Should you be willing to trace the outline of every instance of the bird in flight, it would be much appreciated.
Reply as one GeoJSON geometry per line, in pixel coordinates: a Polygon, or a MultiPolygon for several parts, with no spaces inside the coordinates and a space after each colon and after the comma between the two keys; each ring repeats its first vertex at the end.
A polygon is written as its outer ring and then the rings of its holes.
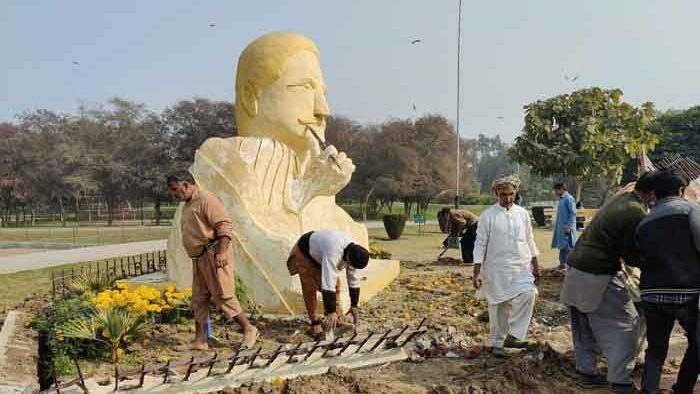
{"type": "Polygon", "coordinates": [[[579,79],[579,75],[577,75],[573,77],[569,77],[569,76],[565,74],[564,77],[565,80],[570,82],[574,82],[579,79]]]}
{"type": "Polygon", "coordinates": [[[412,104],[412,107],[415,112],[417,108],[415,104],[412,104]]]}
{"type": "Polygon", "coordinates": [[[497,119],[501,120],[505,118],[502,116],[497,116],[497,119]]]}
{"type": "Polygon", "coordinates": [[[77,61],[72,61],[72,64],[75,65],[79,65],[79,62],[77,61]]]}
{"type": "Polygon", "coordinates": [[[413,39],[415,40],[411,40],[410,43],[413,44],[419,43],[423,41],[420,39],[413,39]]]}
{"type": "Polygon", "coordinates": [[[214,23],[209,23],[208,27],[209,26],[210,27],[214,27],[217,25],[214,23]]]}

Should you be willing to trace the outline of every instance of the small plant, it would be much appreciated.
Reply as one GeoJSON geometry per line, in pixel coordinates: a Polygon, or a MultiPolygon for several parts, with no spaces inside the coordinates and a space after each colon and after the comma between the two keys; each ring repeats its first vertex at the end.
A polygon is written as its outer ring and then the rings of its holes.
{"type": "Polygon", "coordinates": [[[407,217],[403,214],[387,214],[383,216],[383,221],[385,229],[389,238],[393,240],[399,239],[404,230],[407,217]]]}
{"type": "Polygon", "coordinates": [[[247,300],[246,302],[248,314],[249,314],[249,320],[254,323],[256,323],[262,316],[262,306],[254,301],[252,300],[247,300]]]}
{"type": "Polygon", "coordinates": [[[97,308],[92,310],[90,314],[74,319],[61,326],[60,333],[63,337],[84,339],[102,342],[110,347],[112,363],[116,363],[123,354],[125,346],[143,336],[153,326],[144,314],[139,314],[120,308],[101,309],[97,308]]]}
{"type": "Polygon", "coordinates": [[[112,286],[116,278],[105,274],[100,276],[96,271],[89,270],[82,273],[71,281],[68,286],[70,291],[75,294],[83,294],[87,292],[96,292],[112,286]]]}

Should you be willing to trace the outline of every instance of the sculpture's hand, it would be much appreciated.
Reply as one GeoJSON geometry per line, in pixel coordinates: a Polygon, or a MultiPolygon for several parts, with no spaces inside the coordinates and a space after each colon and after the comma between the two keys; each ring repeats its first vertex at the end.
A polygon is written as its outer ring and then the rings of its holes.
{"type": "Polygon", "coordinates": [[[351,176],[355,169],[355,166],[350,158],[343,152],[339,153],[335,147],[331,145],[327,146],[322,152],[316,143],[317,149],[311,149],[312,154],[306,170],[304,178],[310,180],[313,184],[318,186],[318,195],[334,195],[342,189],[350,180],[351,176]]]}

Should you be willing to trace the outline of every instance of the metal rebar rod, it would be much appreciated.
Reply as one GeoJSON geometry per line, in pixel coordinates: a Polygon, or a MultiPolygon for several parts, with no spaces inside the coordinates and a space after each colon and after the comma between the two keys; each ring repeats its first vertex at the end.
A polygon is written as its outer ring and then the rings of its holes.
{"type": "Polygon", "coordinates": [[[360,342],[359,346],[357,348],[353,353],[354,354],[358,352],[369,340],[371,337],[375,335],[376,334],[372,331],[370,331],[367,336],[364,340],[360,342]]]}
{"type": "Polygon", "coordinates": [[[291,350],[290,349],[290,354],[288,358],[285,362],[286,363],[290,363],[293,359],[296,354],[297,350],[302,346],[303,342],[300,342],[296,347],[291,350]]]}
{"type": "Polygon", "coordinates": [[[210,376],[214,366],[218,357],[218,352],[215,351],[215,352],[211,360],[208,361],[209,366],[206,377],[207,376],[208,378],[210,376]]]}
{"type": "Polygon", "coordinates": [[[186,373],[186,374],[183,380],[186,381],[188,381],[191,374],[193,370],[195,364],[194,363],[194,356],[192,356],[187,364],[188,366],[186,373]]]}
{"type": "Polygon", "coordinates": [[[162,369],[164,369],[163,384],[166,384],[168,381],[168,375],[170,367],[170,361],[169,359],[166,363],[165,367],[162,369]]]}
{"type": "Polygon", "coordinates": [[[318,348],[321,341],[322,340],[317,340],[316,342],[311,349],[306,355],[303,360],[304,361],[306,361],[318,348]]]}
{"type": "Polygon", "coordinates": [[[401,336],[408,330],[409,326],[407,325],[403,327],[403,328],[398,334],[390,336],[388,340],[387,341],[387,345],[392,346],[392,347],[396,345],[396,343],[401,336]]]}
{"type": "Polygon", "coordinates": [[[271,356],[268,360],[264,367],[268,367],[276,360],[279,355],[281,351],[284,346],[282,345],[281,344],[271,356]]]}
{"type": "Polygon", "coordinates": [[[238,361],[238,357],[240,353],[240,349],[241,348],[237,349],[234,355],[230,360],[228,367],[225,373],[227,374],[230,373],[235,366],[237,361],[238,361]]]}
{"type": "Polygon", "coordinates": [[[340,338],[340,336],[338,336],[329,344],[325,345],[325,350],[321,357],[326,357],[329,351],[333,349],[333,347],[340,338]]]}
{"type": "Polygon", "coordinates": [[[248,365],[249,368],[252,368],[254,364],[255,361],[260,353],[262,349],[260,346],[255,353],[253,355],[248,365]]]}
{"type": "Polygon", "coordinates": [[[145,376],[146,375],[145,370],[145,364],[142,363],[141,366],[140,370],[139,385],[136,387],[140,388],[143,387],[145,376]]]}
{"type": "Polygon", "coordinates": [[[391,329],[388,330],[383,334],[377,342],[371,347],[369,351],[371,352],[375,350],[386,338],[390,333],[393,330],[391,329]]]}
{"type": "Polygon", "coordinates": [[[84,393],[88,392],[80,366],[76,358],[73,358],[73,361],[76,367],[80,381],[80,386],[84,393]]]}
{"type": "Polygon", "coordinates": [[[114,377],[115,379],[114,390],[112,391],[117,392],[119,389],[119,372],[117,364],[115,362],[114,369],[114,377]]]}
{"type": "Polygon", "coordinates": [[[353,341],[357,336],[357,331],[355,331],[338,353],[335,355],[340,356],[352,343],[353,345],[353,341]]]}

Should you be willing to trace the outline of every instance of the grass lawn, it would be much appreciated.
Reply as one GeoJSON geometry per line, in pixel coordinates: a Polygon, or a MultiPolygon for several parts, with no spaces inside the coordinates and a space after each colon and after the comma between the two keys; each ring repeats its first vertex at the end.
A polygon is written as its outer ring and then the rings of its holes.
{"type": "Polygon", "coordinates": [[[0,229],[0,242],[39,242],[62,243],[79,244],[83,245],[92,244],[102,245],[142,241],[163,239],[167,238],[170,231],[169,227],[159,227],[146,226],[142,227],[58,227],[36,228],[4,228],[0,229]]]}
{"type": "MultiPolygon", "coordinates": [[[[371,217],[368,212],[368,220],[381,220],[383,214],[394,213],[404,213],[403,203],[397,202],[392,205],[392,210],[385,208],[377,213],[376,217],[371,217]]],[[[344,209],[356,220],[362,220],[362,213],[360,203],[344,204],[341,203],[340,206],[344,209]]],[[[452,207],[452,204],[430,204],[424,214],[427,220],[437,220],[437,212],[444,207],[452,207]]],[[[477,215],[478,215],[490,205],[462,205],[460,208],[469,210],[477,215]]],[[[416,205],[414,204],[410,219],[410,221],[415,213],[416,205]]]]}
{"type": "MultiPolygon", "coordinates": [[[[406,261],[433,261],[442,250],[442,241],[445,237],[435,225],[427,225],[420,234],[417,226],[407,226],[401,238],[393,241],[388,239],[384,229],[369,229],[370,242],[392,253],[393,258],[406,261]]],[[[52,270],[68,269],[95,263],[80,263],[35,270],[18,272],[10,274],[0,275],[0,311],[16,304],[32,294],[38,292],[51,293],[51,282],[50,278],[52,270]]],[[[124,239],[119,228],[101,228],[103,243],[116,243],[152,239],[161,239],[167,237],[169,228],[153,228],[149,234],[142,228],[125,228],[124,239]]],[[[535,228],[536,241],[541,252],[540,261],[544,267],[554,267],[557,263],[557,256],[556,251],[549,248],[551,232],[545,229],[535,228]]],[[[67,238],[64,242],[71,242],[71,229],[50,229],[54,232],[49,234],[48,229],[38,230],[30,229],[36,239],[51,240],[58,243],[56,236],[61,234],[67,238]]],[[[0,234],[0,240],[13,240],[21,241],[24,234],[24,229],[1,229],[0,234]]],[[[446,257],[461,258],[459,250],[447,250],[446,257]]],[[[86,235],[96,238],[95,229],[84,229],[86,235]]]]}
{"type": "MultiPolygon", "coordinates": [[[[392,253],[392,258],[407,261],[431,261],[436,259],[439,254],[443,249],[442,242],[445,238],[445,234],[441,233],[436,225],[428,225],[420,235],[416,226],[407,226],[401,238],[397,240],[389,240],[384,229],[370,229],[369,232],[370,243],[379,247],[392,253]]],[[[558,252],[550,248],[551,236],[551,230],[540,228],[534,228],[535,239],[540,253],[539,261],[545,267],[555,267],[558,263],[558,252]]],[[[446,252],[444,256],[462,259],[461,258],[460,250],[451,249],[446,252]]]]}

